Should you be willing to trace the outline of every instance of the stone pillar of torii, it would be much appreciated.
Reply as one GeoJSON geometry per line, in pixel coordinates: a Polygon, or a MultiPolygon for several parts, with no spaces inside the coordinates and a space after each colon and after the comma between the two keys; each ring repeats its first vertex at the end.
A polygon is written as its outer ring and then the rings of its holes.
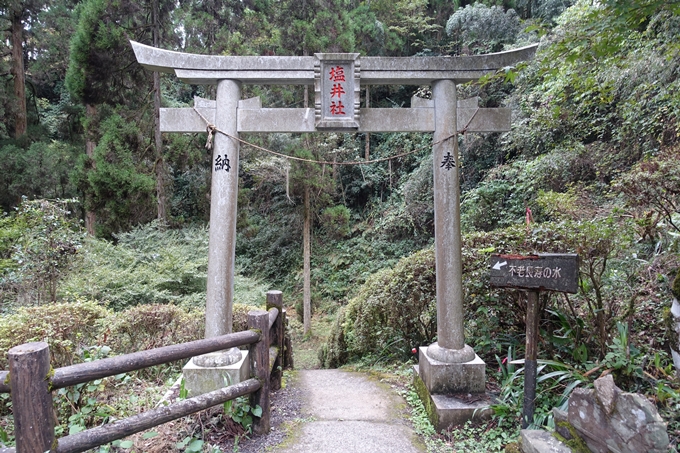
{"type": "Polygon", "coordinates": [[[458,135],[460,129],[470,132],[497,132],[510,130],[510,109],[478,109],[476,99],[457,102],[456,84],[476,80],[485,75],[534,57],[537,45],[493,54],[453,57],[365,57],[355,53],[329,53],[303,57],[267,56],[208,56],[167,51],[132,42],[138,62],[150,70],[173,73],[183,82],[200,85],[217,85],[216,101],[197,101],[195,108],[160,109],[161,131],[166,132],[205,132],[209,122],[216,129],[212,156],[212,177],[206,315],[206,338],[229,333],[232,329],[233,282],[236,234],[239,145],[239,133],[304,133],[338,131],[351,133],[398,132],[433,132],[433,148],[437,319],[437,342],[421,350],[420,375],[432,393],[461,392],[483,392],[485,383],[484,363],[465,342],[464,327],[460,217],[458,135]],[[243,84],[258,85],[314,85],[315,108],[262,108],[259,98],[240,100],[243,84]],[[411,108],[360,108],[360,88],[369,85],[432,85],[432,100],[413,98],[411,108]]]}

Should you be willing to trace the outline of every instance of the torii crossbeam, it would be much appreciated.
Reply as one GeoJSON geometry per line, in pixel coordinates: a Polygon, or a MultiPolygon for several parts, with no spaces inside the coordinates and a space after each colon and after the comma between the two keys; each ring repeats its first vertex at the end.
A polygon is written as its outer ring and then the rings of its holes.
{"type": "MultiPolygon", "coordinates": [[[[318,54],[306,57],[253,56],[210,56],[181,53],[159,49],[132,42],[137,59],[146,69],[174,74],[182,81],[192,84],[217,85],[216,101],[195,106],[200,115],[193,109],[161,109],[161,130],[165,132],[202,132],[206,130],[205,118],[221,131],[234,137],[240,133],[303,132],[433,132],[436,278],[438,341],[425,349],[425,365],[421,354],[420,374],[431,392],[483,392],[485,383],[484,364],[464,341],[458,147],[458,125],[463,124],[467,132],[497,132],[510,130],[510,109],[479,109],[463,100],[459,106],[456,97],[456,84],[472,81],[503,68],[533,58],[537,45],[494,54],[454,57],[366,57],[355,54],[318,54]],[[261,108],[259,99],[241,100],[241,87],[245,85],[314,85],[316,107],[288,109],[261,108]],[[432,100],[414,99],[410,108],[396,109],[359,108],[360,88],[367,85],[432,85],[432,100]],[[476,371],[466,382],[456,383],[432,369],[444,364],[446,373],[460,374],[460,366],[466,364],[476,371]]],[[[206,316],[206,337],[231,333],[239,142],[217,133],[213,153],[213,165],[206,316]]]]}

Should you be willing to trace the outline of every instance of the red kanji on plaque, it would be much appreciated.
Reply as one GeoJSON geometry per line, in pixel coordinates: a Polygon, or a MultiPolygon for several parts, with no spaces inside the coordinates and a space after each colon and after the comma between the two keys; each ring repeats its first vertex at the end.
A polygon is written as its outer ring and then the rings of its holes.
{"type": "Polygon", "coordinates": [[[332,81],[336,82],[343,81],[344,83],[345,79],[344,68],[341,66],[335,66],[330,69],[330,75],[329,79],[332,81]]]}
{"type": "Polygon", "coordinates": [[[332,86],[330,94],[331,98],[335,97],[336,96],[340,99],[341,95],[346,93],[342,85],[342,84],[337,83],[332,86]]]}
{"type": "Polygon", "coordinates": [[[330,110],[332,115],[345,115],[344,106],[341,101],[336,102],[332,101],[330,106],[330,110]]]}
{"type": "Polygon", "coordinates": [[[359,54],[342,54],[332,53],[330,54],[314,54],[319,59],[314,71],[315,83],[315,127],[319,130],[358,130],[359,98],[359,78],[360,72],[357,67],[359,54]]]}

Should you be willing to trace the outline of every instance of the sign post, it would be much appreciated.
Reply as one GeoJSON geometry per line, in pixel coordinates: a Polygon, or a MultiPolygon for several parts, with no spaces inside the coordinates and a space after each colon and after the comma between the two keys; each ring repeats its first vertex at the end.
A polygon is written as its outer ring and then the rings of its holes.
{"type": "Polygon", "coordinates": [[[522,428],[526,429],[532,422],[535,408],[538,342],[540,316],[539,295],[541,290],[575,293],[578,291],[578,272],[579,268],[578,255],[574,254],[501,255],[496,254],[491,256],[490,263],[490,274],[491,286],[527,289],[526,330],[526,342],[524,368],[525,373],[522,424],[522,428]]]}
{"type": "Polygon", "coordinates": [[[522,428],[526,429],[533,420],[535,406],[537,367],[538,333],[540,317],[539,300],[539,290],[529,290],[527,293],[526,330],[525,373],[522,424],[522,428]]]}

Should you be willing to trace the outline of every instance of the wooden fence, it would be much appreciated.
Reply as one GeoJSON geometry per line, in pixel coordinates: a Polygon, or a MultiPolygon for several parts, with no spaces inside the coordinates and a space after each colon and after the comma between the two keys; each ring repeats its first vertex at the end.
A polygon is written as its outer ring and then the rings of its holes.
{"type": "Polygon", "coordinates": [[[270,392],[280,388],[283,368],[292,367],[292,350],[289,339],[285,335],[285,312],[280,291],[269,291],[267,295],[267,311],[255,310],[248,313],[248,330],[216,337],[143,351],[55,369],[51,369],[49,348],[46,342],[27,343],[13,348],[8,352],[10,371],[0,371],[0,393],[10,393],[14,418],[16,448],[0,449],[0,453],[73,453],[85,451],[242,396],[250,394],[250,407],[258,405],[262,408],[262,417],[254,417],[253,432],[261,435],[270,431],[270,392]],[[248,380],[205,394],[151,410],[120,420],[57,439],[53,433],[56,422],[52,396],[54,390],[199,355],[245,345],[249,348],[251,376],[248,380]]]}

